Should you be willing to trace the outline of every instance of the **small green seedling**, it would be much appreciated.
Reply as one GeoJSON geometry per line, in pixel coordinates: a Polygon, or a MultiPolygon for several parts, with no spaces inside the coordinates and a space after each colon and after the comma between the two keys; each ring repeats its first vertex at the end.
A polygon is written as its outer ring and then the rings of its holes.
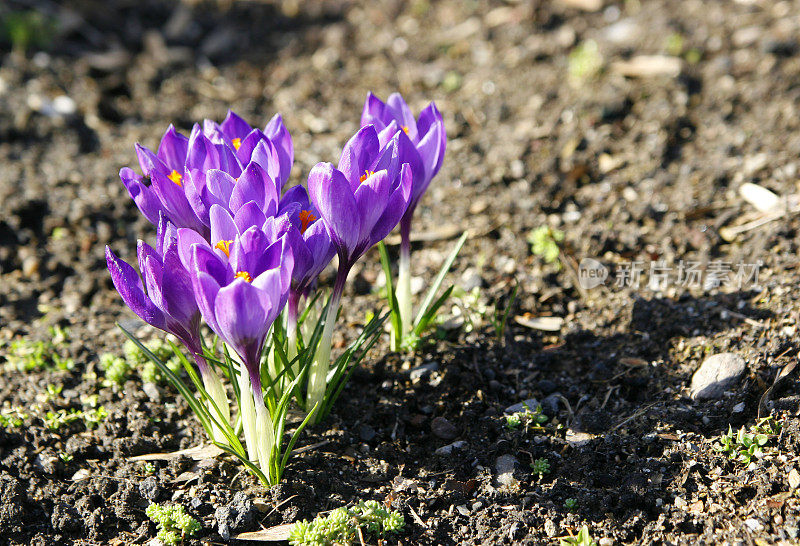
{"type": "Polygon", "coordinates": [[[517,296],[519,285],[517,284],[512,291],[507,305],[504,311],[500,311],[495,307],[494,315],[492,321],[496,336],[502,344],[505,340],[505,334],[507,323],[507,319],[514,304],[517,296]]]}
{"type": "Polygon", "coordinates": [[[559,546],[597,546],[597,542],[592,539],[589,532],[588,526],[584,525],[578,534],[573,536],[571,530],[568,537],[559,538],[559,546]]]}
{"type": "Polygon", "coordinates": [[[47,399],[50,400],[57,398],[61,393],[63,389],[63,385],[48,384],[46,387],[47,395],[47,399]]]}
{"type": "Polygon", "coordinates": [[[65,464],[70,462],[74,459],[74,455],[61,451],[63,452],[59,452],[59,457],[65,464]]]}
{"type": "Polygon", "coordinates": [[[567,511],[572,512],[576,512],[578,507],[578,503],[576,499],[574,498],[567,498],[564,502],[564,507],[567,511]]]}
{"type": "Polygon", "coordinates": [[[533,254],[541,257],[547,263],[553,263],[560,268],[559,258],[561,250],[560,246],[566,236],[563,231],[546,226],[541,226],[528,234],[527,241],[531,246],[531,250],[533,254]]]}
{"type": "Polygon", "coordinates": [[[48,411],[42,419],[45,426],[51,430],[58,430],[64,426],[80,420],[82,420],[87,429],[91,430],[97,428],[97,426],[107,418],[108,414],[103,406],[89,409],[84,411],[73,408],[69,410],[61,409],[54,411],[48,411]]]}
{"type": "Polygon", "coordinates": [[[6,359],[6,371],[30,372],[43,369],[68,371],[74,369],[74,361],[65,355],[63,346],[68,339],[69,331],[60,327],[50,327],[51,341],[34,341],[26,339],[19,339],[11,342],[6,359]]]}
{"type": "Polygon", "coordinates": [[[781,425],[773,421],[771,417],[761,419],[747,431],[744,426],[735,433],[730,425],[728,432],[720,437],[719,442],[713,446],[716,451],[726,453],[730,459],[748,466],[754,457],[758,459],[762,458],[764,454],[764,449],[768,442],[780,432],[781,425]]]}
{"type": "Polygon", "coordinates": [[[99,363],[100,369],[105,372],[105,379],[107,384],[112,384],[120,386],[123,385],[130,372],[131,367],[127,360],[109,353],[104,353],[100,356],[99,363]]]}
{"type": "Polygon", "coordinates": [[[543,410],[541,405],[537,405],[533,412],[528,405],[523,402],[523,411],[513,413],[506,416],[506,428],[513,431],[524,425],[526,432],[529,426],[535,430],[544,430],[543,425],[548,421],[548,417],[542,413],[543,410]]]}
{"type": "Polygon", "coordinates": [[[550,465],[549,461],[545,458],[540,458],[533,461],[530,465],[534,474],[538,475],[538,479],[541,480],[545,474],[550,474],[550,465]]]}
{"type": "Polygon", "coordinates": [[[148,462],[143,462],[142,468],[143,472],[147,475],[152,475],[156,473],[157,469],[154,463],[147,461],[148,462]]]}
{"type": "Polygon", "coordinates": [[[151,503],[146,510],[146,514],[151,520],[157,524],[158,528],[157,538],[167,546],[171,546],[179,544],[187,537],[195,535],[201,528],[200,523],[185,512],[184,506],[178,505],[172,505],[166,506],[155,503],[151,503]]]}
{"type": "MultiPolygon", "coordinates": [[[[127,340],[123,346],[123,350],[128,367],[128,371],[135,370],[140,370],[140,374],[141,378],[144,383],[167,383],[166,379],[160,371],[154,362],[147,358],[143,352],[131,340],[127,340]]],[[[184,369],[179,359],[175,354],[169,344],[160,339],[156,339],[146,344],[147,349],[149,350],[175,374],[179,374],[184,369]]]]}
{"type": "Polygon", "coordinates": [[[363,543],[363,538],[365,534],[382,539],[386,534],[402,532],[404,524],[403,516],[399,512],[388,510],[376,501],[360,501],[355,507],[349,508],[341,507],[334,510],[326,517],[318,516],[311,522],[304,520],[296,522],[291,528],[289,542],[292,546],[327,546],[335,544],[351,544],[359,540],[363,543]]]}
{"type": "Polygon", "coordinates": [[[568,71],[572,82],[579,83],[592,78],[599,74],[603,68],[604,60],[597,43],[593,40],[588,40],[578,45],[569,53],[568,60],[568,71]]]}
{"type": "Polygon", "coordinates": [[[24,420],[28,418],[27,414],[23,412],[21,407],[15,407],[10,409],[5,409],[0,410],[0,427],[7,428],[18,428],[22,426],[24,422],[24,420]]]}

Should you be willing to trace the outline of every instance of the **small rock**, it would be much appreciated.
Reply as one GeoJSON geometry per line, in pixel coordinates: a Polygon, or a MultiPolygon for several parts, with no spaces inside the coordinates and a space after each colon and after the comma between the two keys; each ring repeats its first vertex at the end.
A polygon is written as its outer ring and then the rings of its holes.
{"type": "Polygon", "coordinates": [[[614,542],[614,540],[608,537],[604,537],[599,540],[598,543],[599,546],[613,546],[614,542]]]}
{"type": "Polygon", "coordinates": [[[526,411],[525,410],[526,407],[533,411],[540,403],[535,399],[531,398],[510,406],[505,409],[505,413],[510,414],[526,411]]]}
{"type": "Polygon", "coordinates": [[[161,489],[155,477],[150,475],[139,483],[139,491],[142,497],[152,502],[156,501],[161,493],[161,489]]]}
{"type": "Polygon", "coordinates": [[[732,413],[739,413],[743,412],[745,408],[745,402],[741,402],[737,404],[731,409],[732,413]]]}
{"type": "Polygon", "coordinates": [[[236,530],[251,525],[254,520],[257,511],[252,502],[243,492],[237,492],[234,496],[233,500],[228,505],[217,507],[214,514],[218,526],[217,531],[222,538],[227,541],[231,538],[231,534],[236,530]]]}
{"type": "Polygon", "coordinates": [[[472,511],[477,511],[483,508],[484,504],[480,501],[477,501],[472,504],[472,511]]]}
{"type": "Polygon", "coordinates": [[[800,474],[797,470],[793,468],[788,475],[788,481],[791,489],[797,489],[800,485],[800,474]]]}
{"type": "Polygon", "coordinates": [[[710,357],[706,359],[692,377],[691,386],[691,397],[696,400],[720,398],[726,390],[734,384],[746,370],[746,363],[742,357],[733,353],[721,353],[710,357]]]}
{"type": "Polygon", "coordinates": [[[470,514],[470,510],[465,506],[467,505],[460,505],[456,508],[459,513],[460,514],[464,516],[469,516],[470,514]]]}
{"type": "Polygon", "coordinates": [[[561,402],[562,393],[558,392],[554,392],[545,398],[542,402],[543,413],[550,417],[555,416],[559,411],[559,405],[561,402]]]}
{"type": "Polygon", "coordinates": [[[511,486],[517,483],[517,481],[514,477],[514,471],[518,461],[513,455],[502,455],[496,459],[495,463],[496,479],[499,484],[505,486],[511,486]]]}
{"type": "Polygon", "coordinates": [[[435,371],[438,371],[439,367],[438,362],[430,362],[414,368],[409,371],[409,376],[412,382],[417,382],[426,377],[435,371]]]}
{"type": "Polygon", "coordinates": [[[542,379],[537,384],[537,388],[545,395],[549,395],[555,392],[558,386],[552,381],[548,379],[542,379]]]}
{"type": "Polygon", "coordinates": [[[436,450],[435,454],[439,456],[447,456],[451,455],[454,450],[463,448],[467,445],[466,441],[461,440],[441,447],[436,450]]]}
{"type": "Polygon", "coordinates": [[[376,432],[371,426],[362,424],[359,428],[359,436],[361,440],[367,442],[371,440],[376,436],[376,432]]]}
{"type": "Polygon", "coordinates": [[[151,401],[158,404],[161,400],[161,393],[159,387],[155,383],[149,382],[143,383],[142,389],[151,401]]]}
{"type": "Polygon", "coordinates": [[[761,531],[764,527],[758,520],[753,518],[745,519],[745,525],[752,531],[756,532],[761,531]]]}
{"type": "Polygon", "coordinates": [[[435,417],[431,423],[431,430],[435,436],[445,440],[451,440],[456,438],[458,434],[457,428],[449,421],[443,417],[435,417]]]}

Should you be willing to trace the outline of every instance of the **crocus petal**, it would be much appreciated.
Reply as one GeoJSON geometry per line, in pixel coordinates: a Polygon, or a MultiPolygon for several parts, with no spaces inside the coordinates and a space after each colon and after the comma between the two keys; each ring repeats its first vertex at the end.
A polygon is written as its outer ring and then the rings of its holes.
{"type": "Polygon", "coordinates": [[[354,192],[358,185],[361,177],[372,165],[380,149],[379,146],[378,136],[374,126],[368,125],[360,129],[347,143],[342,152],[338,166],[338,170],[342,173],[349,182],[353,192],[354,192]]]}
{"type": "Polygon", "coordinates": [[[385,148],[394,136],[401,130],[399,125],[397,121],[393,119],[384,129],[379,132],[378,136],[381,149],[385,148]]]}
{"type": "Polygon", "coordinates": [[[189,138],[187,156],[185,165],[187,170],[192,169],[197,169],[203,171],[207,171],[208,169],[219,168],[219,160],[217,148],[214,145],[203,133],[199,126],[196,123],[189,138]]]}
{"type": "Polygon", "coordinates": [[[147,290],[148,296],[152,301],[155,306],[164,311],[165,307],[163,300],[162,286],[163,262],[161,256],[149,245],[140,240],[138,241],[137,250],[139,266],[143,276],[147,290]]]}
{"type": "Polygon", "coordinates": [[[405,163],[401,169],[399,183],[393,192],[389,199],[384,212],[373,228],[369,238],[369,243],[365,250],[383,240],[399,222],[408,207],[410,199],[412,187],[412,176],[410,167],[405,163]]]}
{"type": "Polygon", "coordinates": [[[191,247],[191,264],[190,271],[196,270],[205,272],[209,275],[220,285],[225,285],[232,279],[234,274],[231,271],[227,263],[227,258],[221,258],[207,246],[196,244],[191,247]]]}
{"type": "Polygon", "coordinates": [[[289,178],[294,158],[293,140],[290,133],[284,125],[281,114],[276,114],[270,121],[265,128],[264,132],[269,139],[277,146],[280,163],[280,177],[277,179],[273,177],[283,187],[289,178]]]}
{"type": "Polygon", "coordinates": [[[437,173],[442,164],[443,156],[445,151],[441,136],[442,135],[443,127],[441,123],[435,123],[430,130],[424,136],[417,145],[417,149],[422,163],[424,166],[425,178],[428,183],[437,173]]]}
{"type": "Polygon", "coordinates": [[[268,139],[264,139],[257,144],[252,153],[251,162],[257,163],[264,170],[272,181],[276,183],[276,193],[280,193],[277,184],[282,185],[281,178],[281,163],[279,150],[277,146],[268,139]]]}
{"type": "Polygon", "coordinates": [[[180,172],[184,170],[188,148],[188,138],[178,133],[171,123],[162,138],[157,151],[157,156],[166,166],[170,170],[176,170],[180,172]]]}
{"type": "Polygon", "coordinates": [[[380,170],[361,183],[355,193],[355,198],[361,220],[359,242],[368,239],[373,227],[383,213],[390,194],[392,190],[393,180],[389,178],[387,170],[380,170]]]}
{"type": "MultiPolygon", "coordinates": [[[[239,232],[233,219],[227,210],[218,205],[212,205],[210,210],[211,244],[214,246],[221,241],[234,241],[239,232]]],[[[225,253],[221,250],[214,250],[222,255],[225,253]]]]}
{"type": "Polygon", "coordinates": [[[205,239],[198,233],[194,230],[187,228],[181,228],[177,230],[177,249],[181,262],[185,268],[189,269],[191,265],[192,246],[198,244],[205,247],[210,251],[212,251],[211,247],[205,239]]]}
{"type": "Polygon", "coordinates": [[[260,130],[256,128],[245,136],[241,138],[239,146],[236,150],[236,154],[239,160],[242,165],[247,165],[251,160],[253,152],[259,143],[264,140],[268,140],[265,134],[260,130]]]}
{"type": "Polygon", "coordinates": [[[196,302],[203,318],[212,330],[219,333],[214,307],[215,300],[220,288],[219,282],[211,275],[198,267],[196,251],[192,256],[192,261],[193,265],[190,269],[190,273],[193,291],[195,295],[196,302]]]}
{"type": "Polygon", "coordinates": [[[225,120],[221,124],[221,128],[228,140],[232,140],[236,138],[242,139],[251,132],[252,128],[247,122],[231,110],[228,110],[225,120]]]}
{"type": "Polygon", "coordinates": [[[258,205],[261,210],[266,210],[267,195],[269,194],[271,205],[271,210],[269,215],[273,215],[277,210],[277,197],[274,184],[265,171],[257,162],[251,162],[238,179],[235,184],[232,191],[229,203],[229,208],[232,212],[236,212],[241,206],[248,202],[253,201],[258,205]]]}
{"type": "Polygon", "coordinates": [[[157,225],[160,213],[166,214],[166,211],[155,193],[141,182],[142,178],[129,168],[125,167],[119,173],[120,178],[137,207],[142,213],[152,224],[157,225]]]}
{"type": "Polygon", "coordinates": [[[163,257],[166,251],[177,238],[177,229],[173,223],[168,220],[164,214],[160,214],[157,230],[157,244],[156,249],[161,256],[163,257]]]}
{"type": "Polygon", "coordinates": [[[172,171],[167,167],[162,160],[157,157],[152,151],[136,142],[135,147],[138,160],[143,173],[146,176],[151,176],[155,171],[166,176],[172,171]]]}
{"type": "Polygon", "coordinates": [[[256,202],[251,201],[239,207],[234,216],[234,222],[241,233],[245,232],[248,228],[255,226],[260,229],[264,224],[267,217],[256,202]]]}
{"type": "Polygon", "coordinates": [[[180,227],[188,227],[200,230],[202,229],[202,223],[197,217],[189,203],[182,187],[160,173],[154,172],[151,177],[152,184],[151,187],[158,197],[166,211],[168,219],[180,227]]]}
{"type": "Polygon", "coordinates": [[[206,186],[211,193],[226,209],[229,203],[237,181],[229,174],[219,169],[209,169],[206,174],[206,186]]]}
{"type": "Polygon", "coordinates": [[[190,333],[193,328],[193,323],[196,322],[199,311],[195,299],[191,281],[187,270],[182,264],[177,249],[177,244],[173,243],[164,256],[162,277],[163,299],[166,311],[190,333]]]}
{"type": "Polygon", "coordinates": [[[259,357],[264,340],[271,324],[267,320],[273,304],[266,293],[242,279],[235,279],[231,284],[220,289],[215,300],[215,310],[218,332],[222,338],[232,345],[246,362],[252,362],[259,357]]]}
{"type": "Polygon", "coordinates": [[[397,133],[397,144],[398,160],[400,164],[408,164],[411,170],[412,178],[412,201],[418,200],[428,187],[431,179],[426,176],[425,166],[418,150],[411,141],[403,132],[397,133]]]}
{"type": "Polygon", "coordinates": [[[113,283],[126,305],[143,320],[157,328],[164,329],[166,325],[163,312],[157,308],[146,294],[140,278],[135,269],[124,261],[116,257],[110,248],[106,245],[106,259],[113,283]]]}
{"type": "MultiPolygon", "coordinates": [[[[361,221],[355,199],[350,189],[350,184],[343,174],[337,170],[329,163],[319,163],[311,170],[308,180],[309,195],[312,203],[320,213],[325,222],[332,240],[338,251],[348,256],[358,243],[361,221]]],[[[373,128],[372,133],[377,141],[373,128]]]]}
{"type": "Polygon", "coordinates": [[[362,111],[361,122],[361,126],[365,126],[371,124],[375,125],[377,130],[383,130],[391,120],[386,118],[385,115],[386,105],[376,96],[373,93],[369,92],[362,111]]]}
{"type": "Polygon", "coordinates": [[[413,114],[405,101],[399,93],[394,93],[389,96],[386,104],[389,109],[393,110],[395,118],[407,131],[408,137],[415,141],[417,137],[417,124],[413,114]]]}
{"type": "Polygon", "coordinates": [[[217,149],[217,154],[219,163],[217,168],[229,173],[235,178],[237,178],[241,175],[242,169],[242,165],[239,160],[234,149],[226,143],[214,144],[217,149]]]}
{"type": "Polygon", "coordinates": [[[212,120],[205,119],[203,122],[203,133],[212,143],[216,145],[225,143],[226,139],[223,131],[219,124],[212,120]]]}

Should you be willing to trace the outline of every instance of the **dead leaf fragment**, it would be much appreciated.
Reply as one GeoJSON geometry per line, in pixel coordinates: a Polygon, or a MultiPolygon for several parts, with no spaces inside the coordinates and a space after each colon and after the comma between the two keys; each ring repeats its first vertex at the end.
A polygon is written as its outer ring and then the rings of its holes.
{"type": "Polygon", "coordinates": [[[742,185],[739,190],[740,196],[758,210],[762,212],[767,212],[777,207],[780,201],[780,197],[770,190],[754,183],[747,182],[742,185]]]}
{"type": "Polygon", "coordinates": [[[556,332],[560,331],[564,324],[564,319],[561,317],[540,317],[518,316],[514,320],[521,325],[536,330],[556,332]]]}
{"type": "Polygon", "coordinates": [[[134,456],[127,459],[130,461],[167,461],[179,458],[183,456],[187,456],[197,461],[215,458],[223,454],[225,451],[212,444],[200,446],[168,453],[157,453],[134,456]]]}
{"type": "Polygon", "coordinates": [[[279,542],[288,540],[291,529],[293,524],[283,524],[259,531],[242,533],[234,537],[238,540],[246,540],[260,542],[279,542]]]}
{"type": "Polygon", "coordinates": [[[614,72],[626,77],[643,77],[641,78],[662,76],[675,77],[679,75],[682,69],[682,62],[680,58],[662,55],[640,55],[625,61],[619,61],[612,63],[611,67],[614,72]]]}

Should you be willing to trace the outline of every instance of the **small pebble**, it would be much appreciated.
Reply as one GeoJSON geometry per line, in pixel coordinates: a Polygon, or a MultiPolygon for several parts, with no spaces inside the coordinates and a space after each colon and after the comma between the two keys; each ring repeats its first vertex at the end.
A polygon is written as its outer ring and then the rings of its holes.
{"type": "Polygon", "coordinates": [[[451,440],[456,438],[458,434],[457,428],[449,421],[443,417],[435,417],[431,423],[431,430],[435,436],[445,440],[451,440]]]}

